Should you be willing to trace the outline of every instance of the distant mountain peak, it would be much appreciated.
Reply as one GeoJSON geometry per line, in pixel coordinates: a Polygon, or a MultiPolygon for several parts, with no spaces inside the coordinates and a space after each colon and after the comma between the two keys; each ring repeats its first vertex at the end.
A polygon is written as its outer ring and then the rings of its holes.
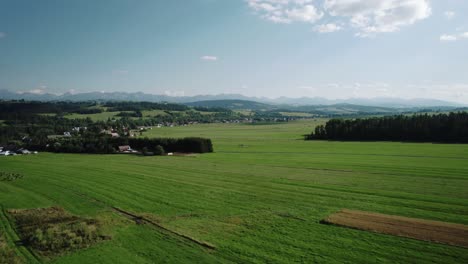
{"type": "Polygon", "coordinates": [[[307,97],[291,98],[283,96],[273,99],[262,97],[250,97],[239,94],[227,94],[184,96],[174,96],[149,94],[141,92],[127,93],[129,92],[96,92],[74,93],[67,92],[61,95],[46,93],[31,93],[27,92],[23,93],[12,92],[7,90],[0,90],[0,99],[7,100],[20,100],[18,99],[45,101],[57,101],[61,100],[76,101],[104,100],[115,101],[142,101],[159,102],[164,101],[176,103],[186,103],[211,100],[244,100],[267,104],[300,106],[313,105],[326,105],[347,104],[368,106],[400,108],[415,107],[434,107],[441,106],[460,107],[465,106],[462,104],[434,99],[428,99],[420,98],[408,99],[387,97],[367,98],[329,99],[321,97],[307,97]]]}

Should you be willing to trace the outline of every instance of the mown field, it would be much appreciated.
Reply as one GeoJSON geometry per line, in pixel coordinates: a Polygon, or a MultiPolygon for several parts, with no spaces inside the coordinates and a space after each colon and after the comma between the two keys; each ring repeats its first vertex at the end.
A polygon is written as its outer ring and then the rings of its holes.
{"type": "Polygon", "coordinates": [[[23,246],[14,244],[16,238],[7,210],[56,206],[61,207],[73,214],[99,220],[112,238],[85,249],[41,261],[55,263],[194,263],[289,263],[293,262],[312,263],[468,263],[468,249],[321,224],[318,222],[343,208],[464,224],[468,224],[468,145],[398,143],[394,142],[347,142],[303,141],[301,135],[309,133],[321,120],[271,125],[218,124],[152,129],[144,135],[151,137],[201,136],[213,139],[215,153],[192,156],[146,157],[119,155],[83,155],[42,153],[30,156],[0,157],[0,170],[25,176],[13,181],[0,181],[1,229],[6,235],[10,247],[33,263],[37,261],[23,246]],[[116,211],[113,207],[146,217],[158,225],[137,224],[116,211]],[[193,241],[203,242],[215,247],[210,249],[193,241]]]}

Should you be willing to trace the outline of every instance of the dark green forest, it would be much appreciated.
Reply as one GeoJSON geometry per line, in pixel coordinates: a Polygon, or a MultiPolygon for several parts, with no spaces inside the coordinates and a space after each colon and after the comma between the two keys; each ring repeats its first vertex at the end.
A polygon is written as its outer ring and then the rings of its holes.
{"type": "Polygon", "coordinates": [[[331,119],[324,125],[317,126],[314,131],[310,135],[306,135],[306,139],[346,140],[355,141],[375,141],[379,140],[386,141],[402,141],[425,142],[441,142],[468,143],[468,113],[464,112],[441,114],[432,115],[426,114],[421,114],[410,116],[404,115],[346,120],[344,119],[331,119]]]}

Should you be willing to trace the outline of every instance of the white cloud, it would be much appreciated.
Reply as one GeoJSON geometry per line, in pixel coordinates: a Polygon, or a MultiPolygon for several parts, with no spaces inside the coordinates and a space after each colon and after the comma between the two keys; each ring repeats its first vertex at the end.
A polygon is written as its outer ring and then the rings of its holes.
{"type": "Polygon", "coordinates": [[[440,41],[449,42],[458,41],[456,40],[464,39],[468,39],[468,32],[464,32],[462,33],[457,35],[449,34],[444,34],[440,36],[440,41]]]}
{"type": "Polygon", "coordinates": [[[443,34],[445,35],[441,35],[440,37],[440,41],[448,42],[451,41],[455,41],[457,40],[457,36],[453,35],[443,34]]]}
{"type": "Polygon", "coordinates": [[[318,25],[314,27],[314,31],[321,33],[329,33],[338,31],[342,29],[341,27],[333,23],[327,23],[329,24],[324,24],[318,25]]]}
{"type": "Polygon", "coordinates": [[[45,90],[43,89],[32,89],[34,90],[30,90],[29,92],[35,94],[44,94],[45,92],[45,90]]]}
{"type": "Polygon", "coordinates": [[[0,32],[0,38],[2,38],[6,37],[6,33],[4,32],[0,32]]]}
{"type": "Polygon", "coordinates": [[[19,94],[29,93],[34,94],[40,95],[41,94],[45,94],[46,92],[45,87],[46,89],[46,86],[42,86],[39,88],[34,89],[27,91],[18,91],[19,94]]]}
{"type": "Polygon", "coordinates": [[[218,59],[218,57],[209,55],[206,55],[199,58],[202,60],[207,61],[217,61],[218,59]]]}
{"type": "Polygon", "coordinates": [[[185,91],[178,91],[166,90],[164,93],[166,96],[179,97],[185,96],[185,91]]]}
{"type": "Polygon", "coordinates": [[[417,21],[425,19],[431,15],[431,9],[429,1],[425,0],[325,0],[324,5],[324,9],[332,16],[349,18],[350,25],[359,31],[358,36],[369,36],[377,33],[392,32],[398,31],[402,27],[414,24],[417,21]]]}
{"type": "Polygon", "coordinates": [[[444,11],[444,15],[447,19],[451,19],[455,16],[455,12],[451,11],[446,11],[445,13],[444,11]]]}
{"type": "Polygon", "coordinates": [[[304,90],[310,92],[317,91],[317,88],[312,86],[306,85],[301,85],[303,86],[298,86],[297,89],[304,90]]]}
{"type": "MultiPolygon", "coordinates": [[[[257,14],[263,18],[276,23],[282,23],[305,22],[314,23],[326,16],[332,20],[326,25],[336,25],[339,20],[345,19],[348,25],[357,30],[357,36],[365,37],[374,35],[378,33],[399,31],[402,27],[408,26],[425,19],[431,15],[431,6],[429,0],[325,0],[321,1],[313,0],[245,0],[250,8],[257,14]]],[[[320,27],[324,25],[318,25],[316,32],[332,32],[338,28],[320,27]]]]}
{"type": "Polygon", "coordinates": [[[312,23],[321,19],[324,14],[320,11],[312,4],[313,0],[246,0],[250,8],[251,8],[264,19],[277,23],[307,22],[312,23]]]}
{"type": "Polygon", "coordinates": [[[285,10],[285,14],[287,18],[291,21],[313,22],[314,22],[322,18],[323,14],[323,13],[319,12],[313,5],[306,5],[304,6],[285,10]]]}

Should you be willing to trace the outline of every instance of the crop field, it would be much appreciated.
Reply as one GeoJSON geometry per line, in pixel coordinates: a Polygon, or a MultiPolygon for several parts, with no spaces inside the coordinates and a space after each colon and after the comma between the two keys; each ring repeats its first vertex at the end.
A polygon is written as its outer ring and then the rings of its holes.
{"type": "Polygon", "coordinates": [[[143,135],[150,137],[179,137],[192,136],[212,138],[215,153],[180,156],[89,155],[40,153],[36,155],[0,157],[0,171],[6,175],[22,175],[0,182],[0,256],[9,256],[17,262],[19,257],[25,263],[288,263],[296,262],[305,263],[468,263],[468,248],[440,244],[396,236],[321,224],[322,220],[343,209],[362,211],[459,224],[468,226],[468,145],[388,142],[349,142],[305,141],[301,138],[324,120],[317,119],[305,121],[259,125],[237,124],[203,124],[190,126],[154,128],[143,135]],[[50,209],[24,211],[24,209],[51,208],[70,218],[66,221],[55,223],[60,228],[37,225],[47,234],[64,233],[78,241],[74,249],[49,255],[51,247],[40,229],[40,240],[32,230],[27,230],[38,248],[48,248],[42,253],[25,243],[15,243],[24,235],[16,222],[18,212],[27,212],[28,221],[34,221],[34,213],[50,209]],[[81,226],[77,228],[70,220],[76,219],[81,226]],[[86,235],[83,229],[93,236],[86,235]]]}

